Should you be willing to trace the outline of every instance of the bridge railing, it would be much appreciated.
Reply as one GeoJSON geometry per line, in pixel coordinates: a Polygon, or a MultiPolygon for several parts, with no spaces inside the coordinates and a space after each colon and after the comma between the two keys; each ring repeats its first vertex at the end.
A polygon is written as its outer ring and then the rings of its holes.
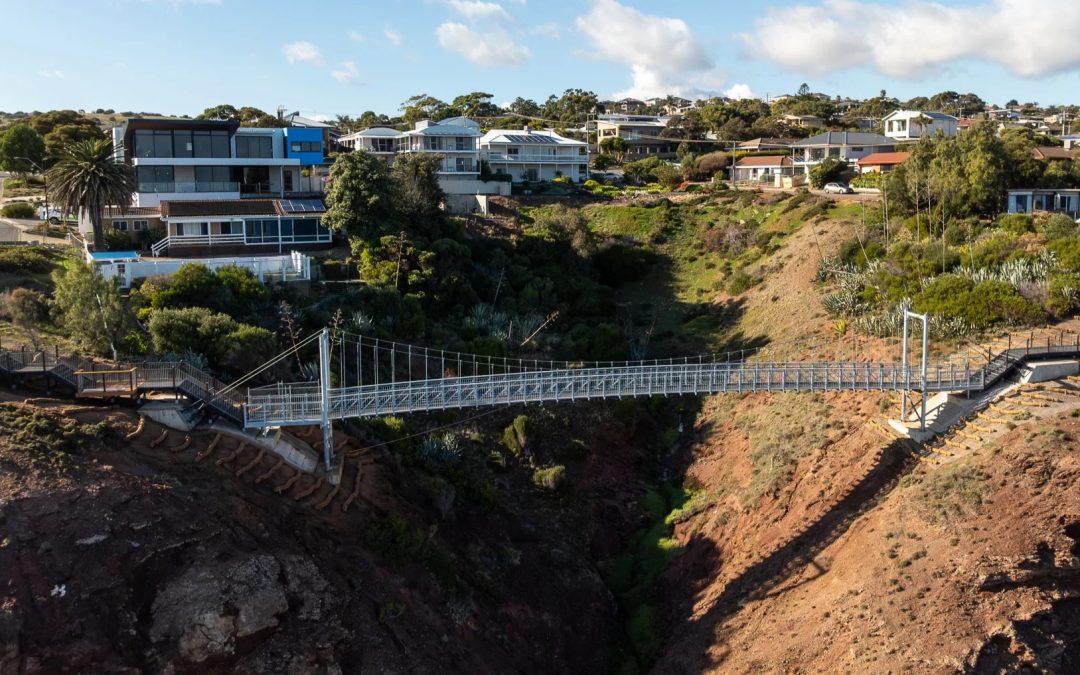
{"type": "MultiPolygon", "coordinates": [[[[330,389],[328,405],[330,417],[336,419],[460,407],[614,397],[762,391],[849,391],[922,389],[920,369],[893,363],[708,363],[568,369],[406,381],[330,389]]],[[[318,422],[321,416],[322,398],[317,384],[303,383],[250,390],[245,411],[246,426],[275,426],[281,424],[318,422]]],[[[985,374],[952,364],[930,366],[925,387],[929,391],[962,391],[982,389],[985,374]]]]}

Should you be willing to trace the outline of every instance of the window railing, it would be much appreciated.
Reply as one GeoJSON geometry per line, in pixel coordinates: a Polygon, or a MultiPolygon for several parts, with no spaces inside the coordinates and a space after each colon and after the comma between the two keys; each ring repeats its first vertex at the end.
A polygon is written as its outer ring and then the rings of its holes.
{"type": "Polygon", "coordinates": [[[138,182],[137,192],[141,193],[200,193],[223,192],[239,192],[239,183],[231,181],[212,181],[178,182],[138,182]]]}
{"type": "Polygon", "coordinates": [[[588,164],[588,156],[576,154],[556,154],[556,155],[537,153],[527,153],[509,154],[489,152],[485,156],[489,161],[508,162],[544,162],[588,164]]]}

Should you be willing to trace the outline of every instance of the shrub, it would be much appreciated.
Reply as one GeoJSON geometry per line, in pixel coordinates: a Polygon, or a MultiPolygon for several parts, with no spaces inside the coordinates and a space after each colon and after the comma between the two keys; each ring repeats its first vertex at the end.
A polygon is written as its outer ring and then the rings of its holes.
{"type": "Polygon", "coordinates": [[[49,315],[48,299],[41,293],[27,288],[15,288],[5,296],[4,308],[7,314],[15,325],[26,330],[31,331],[46,321],[49,315]]]}
{"type": "Polygon", "coordinates": [[[519,459],[526,455],[527,451],[527,445],[526,426],[528,421],[528,417],[524,415],[520,415],[513,420],[512,424],[505,428],[503,434],[502,439],[503,445],[513,453],[519,459]]]}
{"type": "Polygon", "coordinates": [[[1059,213],[1055,213],[1037,223],[1037,230],[1044,236],[1047,241],[1051,241],[1071,237],[1075,237],[1078,233],[1077,223],[1070,217],[1064,214],[1059,213]]]}
{"type": "Polygon", "coordinates": [[[630,282],[641,280],[649,274],[652,268],[652,261],[650,255],[641,248],[616,244],[603,249],[594,256],[593,265],[598,274],[600,282],[614,288],[630,282]]]}
{"type": "Polygon", "coordinates": [[[757,284],[757,279],[748,274],[743,270],[738,270],[732,275],[727,292],[731,295],[739,295],[745,292],[757,284]]]}
{"type": "Polygon", "coordinates": [[[15,202],[3,206],[0,212],[4,217],[24,219],[31,219],[35,217],[36,213],[35,208],[31,204],[24,202],[15,202]]]}
{"type": "Polygon", "coordinates": [[[976,328],[983,328],[996,324],[1023,324],[1035,322],[1043,318],[1043,310],[1026,299],[1011,285],[1003,281],[991,280],[976,283],[970,279],[950,274],[944,274],[931,281],[915,299],[915,307],[919,311],[947,318],[957,318],[976,328]]]}
{"type": "Polygon", "coordinates": [[[535,470],[532,477],[532,482],[536,487],[553,491],[561,489],[565,483],[566,477],[566,470],[564,465],[555,465],[550,467],[535,470]]]}
{"type": "Polygon", "coordinates": [[[828,157],[821,162],[810,169],[809,180],[812,186],[817,189],[821,189],[826,184],[838,180],[846,169],[846,164],[842,161],[833,157],[828,157]]]}
{"type": "Polygon", "coordinates": [[[1033,231],[1033,222],[1030,216],[1023,214],[1009,214],[1000,218],[997,224],[1000,229],[1014,235],[1018,235],[1033,231]]]}
{"type": "Polygon", "coordinates": [[[5,247],[0,249],[0,272],[16,274],[43,274],[52,271],[55,267],[54,256],[42,249],[27,247],[5,247]]]}
{"type": "Polygon", "coordinates": [[[654,173],[657,182],[669,190],[674,190],[682,183],[683,179],[682,173],[677,169],[670,165],[662,165],[655,170],[654,173]]]}
{"type": "Polygon", "coordinates": [[[705,181],[720,175],[721,180],[726,179],[726,170],[728,166],[729,158],[725,152],[712,152],[700,156],[691,164],[684,168],[683,175],[688,180],[705,181]]]}

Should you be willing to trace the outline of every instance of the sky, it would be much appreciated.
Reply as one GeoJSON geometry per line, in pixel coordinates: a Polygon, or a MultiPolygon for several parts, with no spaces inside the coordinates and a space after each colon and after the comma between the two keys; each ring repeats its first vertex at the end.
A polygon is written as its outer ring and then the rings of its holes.
{"type": "Polygon", "coordinates": [[[321,118],[367,111],[395,115],[408,97],[424,93],[448,101],[459,94],[483,90],[500,106],[519,96],[539,101],[570,88],[593,90],[603,99],[660,95],[762,97],[795,92],[804,81],[813,91],[865,99],[884,90],[902,100],[947,90],[976,93],[992,104],[1014,99],[1045,104],[1080,103],[1080,4],[1077,0],[677,0],[81,0],[0,0],[5,27],[5,65],[0,71],[0,110],[98,109],[194,115],[216,104],[251,105],[273,113],[279,106],[321,118]]]}

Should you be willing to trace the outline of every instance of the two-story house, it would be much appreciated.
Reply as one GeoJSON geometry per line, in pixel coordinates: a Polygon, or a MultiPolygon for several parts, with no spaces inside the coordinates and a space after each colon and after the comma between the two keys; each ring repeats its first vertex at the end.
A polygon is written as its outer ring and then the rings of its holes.
{"type": "Polygon", "coordinates": [[[520,130],[492,129],[480,138],[479,145],[482,159],[487,162],[493,172],[511,175],[513,182],[546,181],[562,176],[578,182],[588,179],[588,146],[585,142],[567,138],[548,130],[536,130],[526,127],[520,130]]]}
{"type": "Polygon", "coordinates": [[[792,144],[793,163],[795,174],[808,173],[810,169],[828,158],[833,158],[850,163],[874,153],[891,152],[895,149],[895,141],[878,134],[863,132],[833,132],[829,131],[806,139],[799,140],[792,144]]]}
{"type": "MultiPolygon", "coordinates": [[[[136,177],[136,190],[129,205],[112,207],[106,211],[104,226],[130,234],[134,244],[154,232],[151,251],[154,256],[212,256],[241,253],[281,253],[300,248],[324,248],[332,241],[329,231],[321,225],[324,164],[324,131],[316,128],[241,128],[236,121],[134,118],[111,130],[119,159],[132,166],[136,177]]],[[[90,223],[81,223],[79,228],[88,235],[90,223]]]]}
{"type": "Polygon", "coordinates": [[[627,157],[631,159],[640,159],[651,156],[661,159],[672,159],[676,157],[678,142],[673,140],[661,138],[661,134],[667,127],[669,118],[644,115],[599,115],[596,121],[597,143],[601,145],[606,138],[620,137],[627,141],[629,146],[627,157]]]}

